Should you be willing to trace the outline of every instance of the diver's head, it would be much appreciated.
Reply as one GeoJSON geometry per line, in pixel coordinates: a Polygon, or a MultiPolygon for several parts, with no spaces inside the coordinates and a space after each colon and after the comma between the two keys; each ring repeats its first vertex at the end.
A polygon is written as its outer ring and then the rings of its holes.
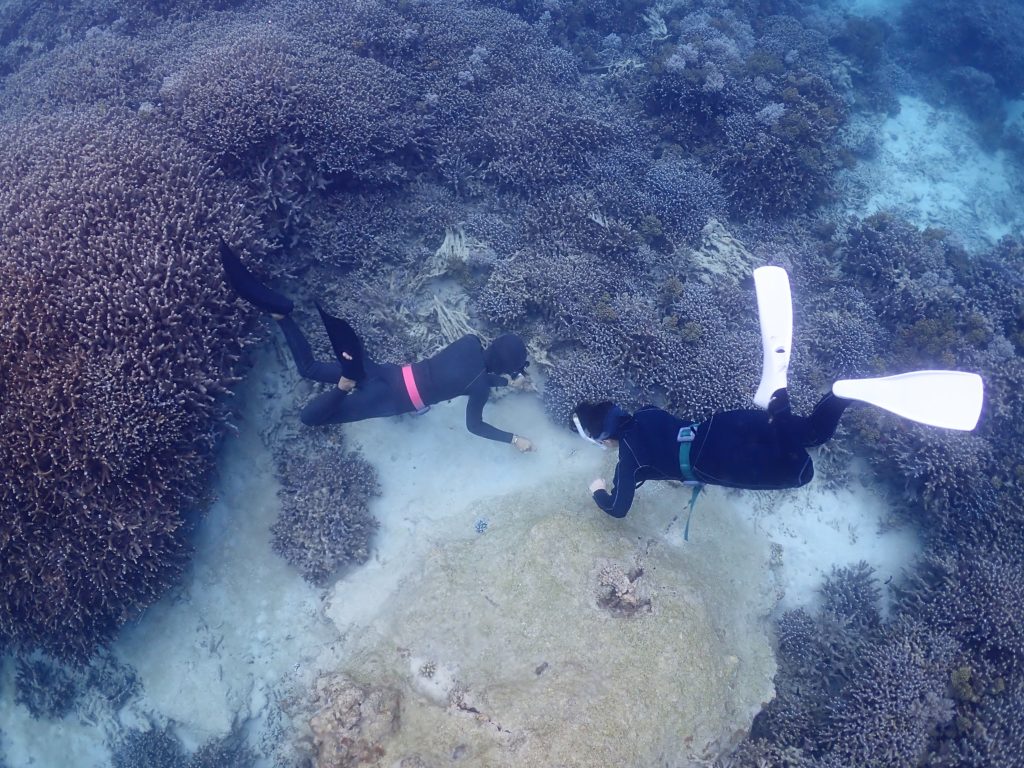
{"type": "Polygon", "coordinates": [[[573,412],[573,422],[580,436],[589,441],[606,448],[614,446],[630,423],[632,416],[622,408],[610,401],[604,401],[598,403],[582,402],[577,405],[573,412]]]}
{"type": "Polygon", "coordinates": [[[501,375],[506,375],[516,378],[524,374],[528,364],[526,346],[521,338],[514,334],[504,334],[493,340],[484,351],[485,366],[488,372],[501,375]]]}

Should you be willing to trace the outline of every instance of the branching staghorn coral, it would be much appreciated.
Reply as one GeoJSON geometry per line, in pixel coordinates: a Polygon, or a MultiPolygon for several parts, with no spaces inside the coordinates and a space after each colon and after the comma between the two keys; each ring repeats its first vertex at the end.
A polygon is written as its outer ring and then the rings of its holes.
{"type": "Polygon", "coordinates": [[[369,558],[370,541],[378,526],[368,507],[370,499],[379,494],[376,470],[357,453],[342,453],[342,447],[320,430],[304,430],[300,436],[275,447],[275,458],[282,483],[280,494],[282,509],[279,517],[272,527],[272,545],[275,551],[300,571],[304,578],[314,584],[323,585],[344,566],[351,563],[361,564],[369,558]]]}
{"type": "Polygon", "coordinates": [[[116,111],[108,114],[74,113],[14,125],[0,140],[0,303],[0,384],[4,406],[0,413],[0,463],[6,475],[0,490],[0,630],[18,645],[40,645],[59,657],[83,656],[160,595],[179,576],[186,555],[182,511],[199,498],[225,416],[221,396],[229,392],[247,335],[233,297],[223,284],[215,252],[218,237],[259,246],[237,196],[202,158],[156,123],[116,111]]]}

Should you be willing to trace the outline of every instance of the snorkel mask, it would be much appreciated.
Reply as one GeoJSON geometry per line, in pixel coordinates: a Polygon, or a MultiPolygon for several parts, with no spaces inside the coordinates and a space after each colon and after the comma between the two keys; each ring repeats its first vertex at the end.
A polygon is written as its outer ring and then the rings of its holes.
{"type": "Polygon", "coordinates": [[[617,405],[613,405],[609,410],[604,419],[601,432],[596,438],[590,437],[580,422],[578,415],[574,413],[572,419],[578,433],[587,441],[604,449],[608,448],[602,441],[611,438],[618,433],[623,426],[630,418],[629,414],[617,405]]]}
{"type": "Polygon", "coordinates": [[[607,446],[591,437],[585,431],[577,415],[573,413],[572,420],[579,435],[586,441],[599,447],[604,450],[607,450],[607,446]]]}

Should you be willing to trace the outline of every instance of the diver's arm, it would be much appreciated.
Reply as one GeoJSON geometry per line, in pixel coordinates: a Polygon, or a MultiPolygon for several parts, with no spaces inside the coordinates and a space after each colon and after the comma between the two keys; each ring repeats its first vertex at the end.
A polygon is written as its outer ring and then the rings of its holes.
{"type": "Polygon", "coordinates": [[[470,390],[466,410],[466,427],[474,435],[497,441],[511,444],[514,437],[513,433],[497,429],[484,421],[482,417],[482,412],[488,398],[490,387],[487,380],[481,377],[470,390]]]}
{"type": "Polygon", "coordinates": [[[621,518],[625,517],[631,506],[636,490],[635,475],[638,467],[631,451],[624,454],[620,450],[620,459],[616,466],[612,492],[600,488],[593,493],[593,500],[600,508],[612,517],[621,518]]]}

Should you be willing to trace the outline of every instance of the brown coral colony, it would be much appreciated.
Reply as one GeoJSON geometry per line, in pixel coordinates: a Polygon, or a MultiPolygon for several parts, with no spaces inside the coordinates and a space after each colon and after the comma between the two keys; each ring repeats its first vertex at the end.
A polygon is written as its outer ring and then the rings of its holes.
{"type": "Polygon", "coordinates": [[[81,657],[156,598],[176,579],[186,558],[183,511],[200,494],[225,411],[218,399],[237,380],[234,374],[246,337],[232,297],[224,288],[212,253],[217,235],[250,239],[235,193],[201,156],[167,131],[132,114],[114,111],[103,116],[85,112],[25,122],[6,132],[0,143],[0,281],[4,285],[0,321],[0,384],[5,405],[0,413],[0,460],[6,472],[0,498],[0,634],[21,645],[39,645],[62,657],[81,657]]]}

